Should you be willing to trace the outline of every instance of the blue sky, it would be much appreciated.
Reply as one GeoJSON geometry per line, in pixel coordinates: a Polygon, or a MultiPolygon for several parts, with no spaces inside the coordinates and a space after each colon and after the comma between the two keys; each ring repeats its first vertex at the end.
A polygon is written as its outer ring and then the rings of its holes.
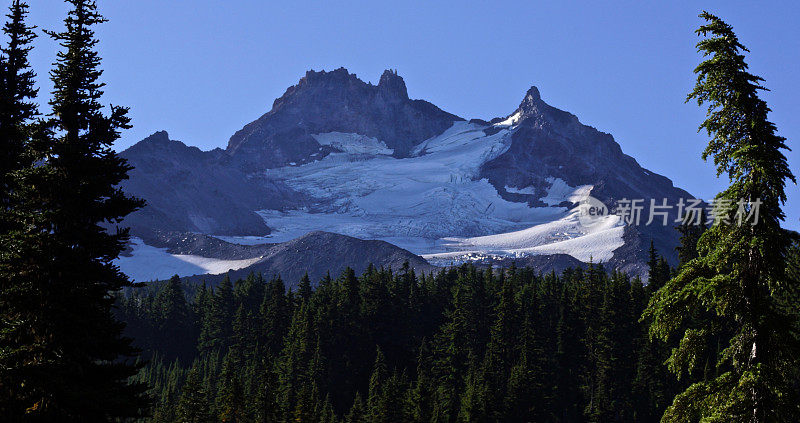
{"type": "MultiPolygon", "coordinates": [[[[697,15],[704,8],[728,21],[751,52],[747,57],[753,72],[764,77],[771,91],[763,95],[773,109],[771,117],[795,151],[788,154],[793,172],[800,176],[800,84],[796,78],[800,65],[800,6],[794,2],[710,1],[631,2],[509,1],[442,2],[306,1],[137,0],[133,1],[101,1],[101,10],[110,21],[99,28],[107,102],[130,106],[134,128],[126,132],[117,147],[122,150],[156,130],[167,130],[172,138],[206,149],[225,146],[232,133],[270,109],[272,102],[309,69],[333,69],[343,66],[365,80],[375,82],[385,68],[397,69],[407,84],[411,98],[422,98],[464,118],[504,116],[514,110],[530,85],[537,85],[545,102],[576,114],[582,122],[612,134],[626,152],[647,168],[664,175],[696,196],[711,198],[727,181],[716,179],[713,166],[699,159],[707,138],[695,130],[705,114],[696,105],[683,103],[694,82],[692,71],[700,59],[694,48],[697,38],[692,31],[701,23],[697,15]]],[[[32,2],[32,21],[41,28],[58,29],[66,6],[55,0],[32,2]]],[[[42,36],[32,57],[42,77],[58,46],[42,36]]],[[[800,230],[800,191],[796,185],[788,185],[787,226],[800,230]]],[[[43,93],[51,90],[46,80],[40,81],[43,93]]]]}

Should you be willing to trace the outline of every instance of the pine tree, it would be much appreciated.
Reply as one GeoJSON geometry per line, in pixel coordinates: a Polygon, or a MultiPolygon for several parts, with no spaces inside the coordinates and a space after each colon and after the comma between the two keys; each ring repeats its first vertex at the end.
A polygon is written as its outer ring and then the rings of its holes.
{"type": "Polygon", "coordinates": [[[385,358],[380,348],[377,348],[372,374],[370,378],[367,405],[367,410],[370,422],[386,422],[388,418],[386,414],[386,405],[384,401],[383,391],[384,385],[388,376],[388,370],[386,365],[385,358]]]}
{"type": "Polygon", "coordinates": [[[268,357],[276,357],[280,352],[291,318],[291,308],[290,303],[286,295],[284,283],[279,277],[269,282],[265,291],[265,295],[260,308],[261,318],[263,325],[263,344],[268,357]]]}
{"type": "Polygon", "coordinates": [[[115,292],[131,284],[113,263],[128,240],[128,231],[117,226],[124,217],[143,205],[142,201],[127,196],[119,187],[131,167],[111,149],[121,130],[129,127],[126,107],[113,106],[106,115],[100,102],[103,87],[93,26],[104,21],[92,0],[70,0],[71,9],[66,19],[64,32],[46,32],[63,47],[51,72],[54,89],[51,102],[52,115],[46,132],[53,139],[36,144],[34,155],[42,158],[35,173],[38,180],[19,189],[37,209],[37,219],[29,221],[28,236],[37,244],[25,253],[30,273],[25,274],[25,292],[15,301],[37,317],[29,329],[36,339],[20,375],[29,394],[28,417],[33,418],[81,421],[138,416],[146,404],[142,386],[127,382],[138,368],[128,360],[137,353],[129,339],[121,337],[123,326],[111,313],[115,292]]]}
{"type": "Polygon", "coordinates": [[[561,295],[559,319],[556,331],[557,340],[556,363],[556,371],[554,401],[558,415],[559,421],[576,421],[580,418],[582,398],[580,388],[580,376],[582,372],[585,345],[582,341],[581,333],[583,328],[576,310],[578,306],[571,290],[571,284],[565,284],[561,295]]]}
{"type": "Polygon", "coordinates": [[[417,363],[416,379],[406,395],[405,404],[405,421],[416,423],[430,422],[431,418],[433,395],[434,388],[431,384],[431,379],[429,365],[430,357],[426,341],[423,340],[418,352],[417,363]]]}
{"type": "Polygon", "coordinates": [[[697,45],[706,58],[696,69],[697,85],[688,98],[708,107],[708,116],[701,126],[712,137],[702,157],[713,157],[719,175],[726,173],[732,185],[716,197],[715,202],[720,205],[722,222],[711,227],[700,238],[697,258],[684,265],[680,272],[654,297],[644,317],[652,320],[651,334],[665,340],[676,334],[682,337],[669,359],[670,369],[677,374],[692,373],[705,363],[699,359],[710,352],[717,366],[676,397],[662,419],[667,422],[692,420],[745,422],[796,421],[800,416],[800,399],[797,386],[800,343],[796,316],[787,300],[795,287],[784,272],[790,240],[788,233],[779,226],[785,216],[781,209],[786,199],[784,189],[787,180],[794,181],[782,150],[786,149],[785,139],[777,135],[775,125],[767,120],[769,108],[758,95],[763,79],[748,72],[743,53],[749,51],[740,43],[731,26],[705,11],[700,17],[708,21],[696,31],[704,38],[697,45]],[[737,224],[737,212],[755,212],[756,202],[760,202],[758,221],[754,219],[737,224]],[[716,337],[721,346],[717,352],[708,341],[716,337]],[[702,313],[709,314],[710,318],[690,319],[702,313]]]}
{"type": "Polygon", "coordinates": [[[195,353],[194,348],[195,342],[192,325],[193,318],[185,296],[182,284],[178,275],[174,275],[157,293],[153,303],[153,311],[155,315],[155,334],[160,350],[168,361],[178,357],[186,363],[190,362],[195,353]]]}
{"type": "Polygon", "coordinates": [[[313,323],[309,304],[304,303],[294,313],[290,327],[285,340],[284,348],[276,364],[276,369],[278,376],[278,400],[280,409],[287,417],[295,412],[301,391],[308,381],[308,372],[309,364],[312,360],[315,346],[314,342],[313,323]]]}
{"type": "Polygon", "coordinates": [[[679,263],[680,267],[698,257],[697,245],[699,240],[706,228],[706,216],[705,211],[701,208],[699,220],[687,213],[683,220],[682,224],[676,228],[680,234],[680,244],[676,249],[678,253],[679,263]]]}
{"type": "Polygon", "coordinates": [[[345,421],[347,423],[366,423],[367,421],[365,406],[362,398],[360,394],[356,393],[353,405],[346,416],[345,421]]]}
{"type": "Polygon", "coordinates": [[[224,359],[222,371],[220,375],[220,384],[217,399],[218,421],[228,423],[234,423],[243,422],[245,418],[246,407],[242,383],[240,379],[240,372],[242,363],[238,361],[234,354],[228,353],[224,359]]]}
{"type": "Polygon", "coordinates": [[[298,285],[298,295],[300,302],[307,302],[310,300],[312,293],[311,282],[307,272],[301,279],[298,285]]]}
{"type": "MultiPolygon", "coordinates": [[[[522,329],[520,318],[521,311],[516,299],[517,285],[517,277],[509,276],[504,282],[501,288],[499,302],[495,309],[495,321],[491,329],[491,335],[483,361],[481,375],[474,383],[485,383],[485,393],[483,398],[485,402],[482,406],[487,414],[495,418],[500,415],[508,383],[510,369],[517,360],[519,345],[517,341],[522,329]]],[[[513,274],[514,270],[509,270],[513,274]]]]}
{"type": "Polygon", "coordinates": [[[233,294],[233,286],[227,274],[217,288],[212,298],[203,321],[203,327],[200,334],[199,349],[202,353],[208,353],[214,351],[225,351],[233,344],[233,331],[232,324],[234,319],[235,305],[233,294]]]}
{"type": "Polygon", "coordinates": [[[457,422],[477,422],[488,421],[490,411],[486,409],[489,403],[488,386],[482,374],[483,372],[476,363],[469,370],[465,379],[464,390],[461,396],[457,417],[457,422]]]}
{"type": "Polygon", "coordinates": [[[196,362],[190,370],[181,391],[181,395],[177,407],[177,421],[184,423],[209,423],[212,421],[210,411],[208,405],[208,393],[204,391],[202,376],[200,366],[196,362]]]}
{"type": "Polygon", "coordinates": [[[28,57],[35,34],[26,21],[28,5],[23,2],[13,1],[3,32],[10,42],[2,48],[0,59],[0,415],[17,415],[38,401],[37,393],[26,389],[26,374],[35,369],[35,361],[31,359],[33,354],[41,356],[44,352],[32,329],[35,325],[37,310],[31,305],[37,302],[36,291],[26,287],[30,280],[29,276],[24,272],[25,258],[35,246],[36,235],[25,232],[26,222],[37,219],[35,212],[26,214],[19,202],[25,198],[20,185],[22,177],[26,171],[31,172],[34,156],[31,146],[31,121],[38,113],[33,99],[38,95],[34,85],[34,74],[28,62],[28,57]]]}
{"type": "Polygon", "coordinates": [[[34,100],[39,92],[35,87],[35,73],[30,67],[28,55],[32,48],[31,43],[35,38],[34,27],[28,25],[25,21],[28,14],[28,5],[24,2],[17,0],[12,2],[3,31],[9,41],[7,46],[3,47],[0,61],[0,208],[4,213],[0,214],[0,234],[4,234],[10,229],[5,219],[11,218],[5,213],[11,205],[11,195],[13,191],[15,172],[32,165],[32,156],[28,152],[31,120],[39,113],[34,100]]]}

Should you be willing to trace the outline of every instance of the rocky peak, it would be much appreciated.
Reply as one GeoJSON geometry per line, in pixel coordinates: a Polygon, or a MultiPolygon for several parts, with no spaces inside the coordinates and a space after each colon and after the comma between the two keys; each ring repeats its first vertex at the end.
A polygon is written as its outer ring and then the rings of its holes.
{"type": "Polygon", "coordinates": [[[536,86],[531,86],[518,107],[516,112],[520,113],[520,121],[528,120],[537,125],[548,124],[557,130],[569,132],[579,130],[582,126],[576,116],[551,106],[542,100],[539,90],[536,86]]]}
{"type": "Polygon", "coordinates": [[[364,84],[355,74],[351,74],[346,68],[341,67],[332,71],[327,71],[323,70],[319,71],[312,70],[308,70],[303,78],[302,77],[297,85],[299,87],[321,85],[343,85],[352,82],[356,82],[364,84]]]}
{"type": "Polygon", "coordinates": [[[441,133],[462,118],[445,112],[425,101],[409,99],[405,82],[394,70],[388,70],[383,73],[377,85],[365,82],[343,67],[332,71],[308,71],[303,78],[274,102],[272,110],[245,126],[231,137],[226,152],[231,158],[249,172],[319,159],[326,152],[314,138],[315,134],[335,132],[360,134],[380,140],[393,150],[396,156],[401,157],[408,154],[416,144],[441,133]]]}
{"type": "Polygon", "coordinates": [[[163,131],[158,131],[150,135],[141,141],[142,143],[155,144],[166,144],[170,142],[169,136],[167,131],[161,130],[163,131]]]}
{"type": "Polygon", "coordinates": [[[528,103],[531,104],[541,102],[541,96],[539,90],[536,86],[531,86],[527,92],[526,95],[521,104],[520,107],[522,107],[522,104],[528,103]]]}
{"type": "Polygon", "coordinates": [[[379,92],[386,100],[398,102],[403,101],[407,101],[408,99],[407,89],[403,78],[398,75],[396,70],[385,70],[380,79],[378,85],[379,92]]]}

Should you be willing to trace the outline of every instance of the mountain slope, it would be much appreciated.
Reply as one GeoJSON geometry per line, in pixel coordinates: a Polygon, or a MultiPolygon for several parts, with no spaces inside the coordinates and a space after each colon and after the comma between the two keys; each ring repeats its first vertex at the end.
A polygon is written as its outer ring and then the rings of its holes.
{"type": "Polygon", "coordinates": [[[255,211],[264,208],[296,204],[303,196],[278,182],[250,177],[239,169],[226,163],[231,159],[221,150],[203,151],[169,139],[168,134],[162,130],[120,153],[134,168],[129,174],[131,178],[123,183],[123,187],[127,192],[147,200],[147,206],[128,217],[125,222],[137,236],[150,237],[157,230],[209,233],[224,235],[265,235],[270,231],[255,211]]]}
{"type": "Polygon", "coordinates": [[[359,239],[338,234],[316,231],[284,243],[241,246],[229,243],[210,236],[175,232],[160,232],[146,244],[137,238],[133,246],[118,262],[120,268],[138,282],[167,279],[174,274],[182,276],[201,275],[190,279],[215,284],[229,273],[233,279],[245,277],[252,272],[261,273],[267,277],[280,275],[288,286],[294,286],[306,272],[315,283],[329,272],[335,278],[348,266],[360,274],[370,265],[399,270],[407,263],[418,273],[436,271],[435,267],[430,265],[421,257],[383,241],[359,239]],[[148,262],[142,263],[143,257],[148,262]]]}
{"type": "MultiPolygon", "coordinates": [[[[137,168],[125,189],[150,201],[150,205],[130,218],[135,232],[148,241],[156,230],[197,232],[215,236],[257,235],[262,238],[223,238],[234,243],[285,243],[317,230],[363,239],[385,240],[442,266],[473,260],[501,261],[517,258],[566,255],[583,262],[600,261],[635,274],[642,274],[650,239],[672,261],[678,237],[672,227],[674,209],[668,225],[630,225],[611,214],[589,227],[583,224],[577,205],[591,196],[611,206],[622,198],[676,202],[691,195],[673,186],[670,180],[640,167],[634,159],[624,154],[612,136],[580,123],[576,116],[546,104],[533,86],[513,114],[487,121],[476,119],[467,122],[424,101],[409,99],[401,76],[386,70],[377,85],[366,83],[341,68],[331,72],[310,72],[273,104],[273,109],[232,136],[226,149],[204,152],[170,140],[160,132],[122,153],[137,168]]],[[[356,260],[358,255],[340,252],[320,257],[318,263],[356,260]]],[[[565,263],[569,260],[534,260],[528,262],[565,263]]],[[[279,263],[302,264],[281,259],[279,263]]]]}
{"type": "Polygon", "coordinates": [[[397,158],[405,156],[416,143],[441,133],[460,117],[442,111],[433,105],[422,100],[409,100],[404,80],[394,72],[388,70],[383,73],[377,86],[363,82],[343,68],[329,72],[308,71],[298,84],[289,88],[283,96],[274,101],[272,110],[235,133],[229,141],[226,151],[237,164],[248,170],[258,170],[286,165],[293,162],[302,164],[313,157],[321,158],[334,149],[322,148],[313,135],[332,132],[354,133],[382,140],[397,158]]]}

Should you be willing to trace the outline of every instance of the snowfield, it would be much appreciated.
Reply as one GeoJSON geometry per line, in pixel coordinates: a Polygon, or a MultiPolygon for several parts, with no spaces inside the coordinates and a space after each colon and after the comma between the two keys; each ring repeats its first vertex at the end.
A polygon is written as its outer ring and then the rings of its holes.
{"type": "MultiPolygon", "coordinates": [[[[457,263],[491,255],[506,256],[564,253],[583,261],[605,261],[611,258],[613,250],[622,245],[623,225],[616,216],[606,216],[601,223],[586,229],[579,224],[577,210],[558,206],[564,202],[577,203],[590,195],[592,185],[573,187],[556,178],[547,179],[551,185],[541,201],[550,207],[531,207],[526,204],[504,200],[487,180],[478,178],[481,166],[505,152],[510,147],[510,136],[519,117],[513,115],[494,126],[500,131],[490,135],[484,133],[485,126],[457,121],[447,131],[418,145],[409,158],[394,158],[383,142],[362,135],[331,132],[315,135],[316,139],[341,151],[311,163],[267,170],[267,177],[283,180],[293,188],[314,198],[315,202],[307,208],[281,211],[263,210],[258,212],[274,231],[265,241],[284,242],[314,230],[330,231],[364,239],[381,239],[421,255],[433,263],[457,263]]],[[[509,192],[534,195],[532,187],[504,187],[509,192]]]]}
{"type": "MultiPolygon", "coordinates": [[[[289,186],[315,199],[308,207],[292,210],[260,210],[259,214],[274,232],[264,237],[216,236],[227,242],[248,245],[289,241],[312,231],[321,230],[367,239],[383,240],[422,256],[435,265],[450,265],[489,258],[563,253],[582,261],[602,262],[611,259],[615,249],[623,245],[623,224],[616,215],[605,216],[590,228],[580,225],[578,207],[568,208],[563,205],[577,204],[589,196],[593,187],[589,185],[573,187],[557,177],[548,179],[550,186],[541,200],[547,207],[530,207],[527,203],[506,201],[486,179],[479,179],[481,165],[508,151],[511,136],[519,117],[513,115],[494,126],[496,133],[485,135],[486,126],[457,121],[443,134],[420,143],[408,158],[392,158],[393,151],[380,140],[357,134],[332,132],[313,135],[317,141],[339,151],[305,164],[292,163],[288,166],[266,171],[266,177],[285,181],[289,186]]],[[[218,274],[247,267],[261,259],[225,260],[189,255],[170,254],[165,249],[148,246],[136,237],[131,256],[119,258],[116,262],[124,273],[139,282],[166,279],[173,275],[218,274]]],[[[503,187],[508,192],[536,197],[534,187],[503,187]]]]}
{"type": "Polygon", "coordinates": [[[345,153],[360,154],[391,155],[394,151],[386,146],[386,144],[374,138],[358,134],[334,132],[315,134],[311,136],[321,145],[327,145],[335,148],[345,153]]]}
{"type": "Polygon", "coordinates": [[[131,238],[133,250],[131,256],[121,256],[114,263],[119,266],[121,271],[127,275],[135,282],[144,282],[167,279],[176,274],[180,276],[189,276],[199,274],[220,274],[232,270],[237,270],[252,265],[261,258],[257,258],[242,260],[224,260],[209,258],[193,255],[177,255],[168,253],[165,248],[158,248],[147,245],[139,238],[131,238]]]}
{"type": "MultiPolygon", "coordinates": [[[[318,142],[338,150],[321,159],[302,164],[292,163],[285,167],[265,171],[268,178],[281,180],[314,200],[308,207],[291,210],[263,210],[257,211],[274,233],[264,237],[217,236],[227,242],[248,245],[289,241],[312,231],[321,230],[367,239],[383,240],[422,256],[435,265],[450,265],[493,257],[510,257],[563,253],[582,261],[602,262],[611,259],[615,249],[623,245],[623,224],[617,216],[605,216],[590,228],[580,225],[578,208],[565,206],[579,203],[591,194],[592,185],[573,187],[557,177],[548,179],[550,185],[541,200],[547,207],[531,207],[525,202],[506,201],[486,179],[479,179],[481,166],[507,151],[519,116],[512,115],[494,126],[495,133],[488,135],[483,131],[487,126],[458,121],[442,134],[419,144],[408,158],[396,158],[383,141],[357,134],[332,132],[313,135],[318,142]]],[[[165,279],[173,275],[218,274],[247,267],[261,259],[225,260],[189,255],[170,254],[165,249],[148,246],[139,238],[133,240],[133,255],[116,260],[122,271],[138,282],[165,279]]],[[[503,187],[508,192],[536,197],[534,187],[503,187]]]]}

